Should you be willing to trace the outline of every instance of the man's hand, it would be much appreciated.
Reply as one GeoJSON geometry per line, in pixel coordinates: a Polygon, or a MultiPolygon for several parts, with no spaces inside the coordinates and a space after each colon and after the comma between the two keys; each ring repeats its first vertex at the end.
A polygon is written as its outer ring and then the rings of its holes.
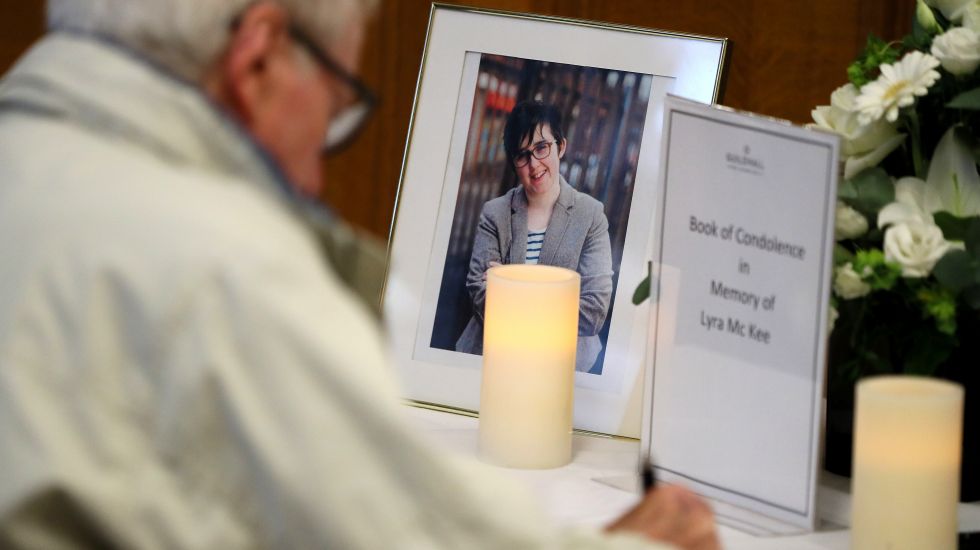
{"type": "Polygon", "coordinates": [[[487,271],[484,272],[483,276],[483,280],[486,281],[487,277],[487,272],[490,268],[502,265],[500,262],[493,261],[489,261],[488,263],[488,267],[487,271]]]}
{"type": "Polygon", "coordinates": [[[653,540],[672,544],[686,550],[719,550],[720,546],[716,532],[713,514],[706,502],[689,490],[679,486],[662,485],[647,493],[641,502],[615,522],[607,527],[607,532],[626,531],[641,534],[653,540]]]}

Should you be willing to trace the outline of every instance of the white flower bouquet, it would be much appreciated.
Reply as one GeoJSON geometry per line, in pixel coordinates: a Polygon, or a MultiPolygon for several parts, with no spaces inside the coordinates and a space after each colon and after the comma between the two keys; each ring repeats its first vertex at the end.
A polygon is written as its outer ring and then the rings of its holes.
{"type": "Polygon", "coordinates": [[[831,382],[849,388],[858,377],[878,373],[908,373],[957,377],[950,370],[965,361],[975,369],[980,358],[965,352],[980,335],[980,145],[980,0],[918,0],[913,32],[900,43],[888,43],[872,37],[860,57],[848,68],[849,82],[832,93],[829,104],[812,110],[815,126],[841,134],[845,176],[839,190],[835,233],[837,239],[831,320],[835,319],[832,344],[831,382]]]}

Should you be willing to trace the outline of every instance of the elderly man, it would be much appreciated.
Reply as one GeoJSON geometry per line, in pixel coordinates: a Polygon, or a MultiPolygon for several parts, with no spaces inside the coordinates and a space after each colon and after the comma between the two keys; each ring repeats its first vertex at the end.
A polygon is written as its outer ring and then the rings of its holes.
{"type": "Polygon", "coordinates": [[[369,264],[341,224],[310,198],[319,192],[321,144],[343,142],[370,102],[369,92],[353,74],[372,0],[49,0],[49,31],[0,84],[0,548],[29,548],[642,548],[659,538],[689,548],[716,548],[711,514],[698,498],[674,487],[655,490],[605,533],[563,531],[547,525],[517,494],[477,466],[458,463],[420,443],[403,421],[373,317],[324,259],[323,243],[347,274],[369,264]]]}

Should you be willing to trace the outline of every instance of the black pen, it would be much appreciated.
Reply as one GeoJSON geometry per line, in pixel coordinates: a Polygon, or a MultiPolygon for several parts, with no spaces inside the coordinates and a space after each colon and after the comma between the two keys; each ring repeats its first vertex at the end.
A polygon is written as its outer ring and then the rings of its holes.
{"type": "Polygon", "coordinates": [[[644,495],[657,486],[656,485],[656,478],[652,461],[649,457],[644,457],[641,462],[641,479],[644,495]]]}

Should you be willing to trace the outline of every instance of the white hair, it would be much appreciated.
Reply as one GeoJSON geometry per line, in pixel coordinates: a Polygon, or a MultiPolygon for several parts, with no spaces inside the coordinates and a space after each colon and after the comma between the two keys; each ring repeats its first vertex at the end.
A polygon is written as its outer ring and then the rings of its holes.
{"type": "MultiPolygon", "coordinates": [[[[47,24],[49,29],[69,29],[107,36],[161,64],[185,78],[198,81],[217,58],[228,39],[233,19],[247,9],[256,0],[47,0],[47,24]]],[[[365,18],[375,7],[379,0],[271,0],[280,6],[307,32],[322,44],[329,44],[338,38],[352,21],[365,18]]]]}

